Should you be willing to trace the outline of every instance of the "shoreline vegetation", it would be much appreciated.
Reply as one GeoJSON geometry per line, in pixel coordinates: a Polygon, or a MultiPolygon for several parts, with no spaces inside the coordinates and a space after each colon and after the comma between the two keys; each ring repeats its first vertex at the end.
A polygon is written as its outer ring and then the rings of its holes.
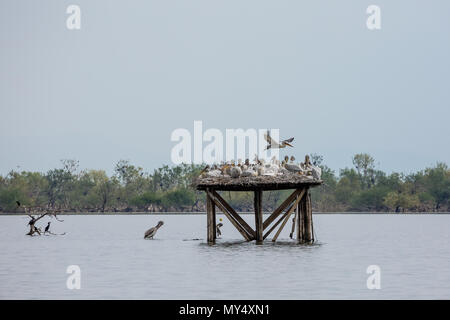
{"type": "MultiPolygon", "coordinates": [[[[206,209],[204,192],[195,190],[193,182],[205,165],[184,164],[170,167],[165,165],[149,173],[125,160],[120,160],[115,166],[114,175],[108,176],[104,170],[80,170],[78,160],[61,160],[62,167],[45,172],[11,171],[5,176],[0,175],[0,214],[13,214],[38,213],[51,209],[63,214],[110,214],[181,213],[203,213],[206,209]]],[[[375,160],[368,154],[361,153],[352,157],[353,167],[341,169],[337,173],[324,164],[322,156],[315,154],[309,155],[313,164],[321,167],[324,185],[311,189],[313,211],[323,213],[448,213],[450,209],[450,170],[446,163],[438,163],[432,167],[409,174],[395,173],[387,174],[375,167],[375,160]]],[[[250,192],[221,192],[222,196],[239,212],[253,212],[253,198],[250,192]]],[[[270,212],[287,197],[289,190],[265,192],[263,197],[264,211],[270,212]]]]}

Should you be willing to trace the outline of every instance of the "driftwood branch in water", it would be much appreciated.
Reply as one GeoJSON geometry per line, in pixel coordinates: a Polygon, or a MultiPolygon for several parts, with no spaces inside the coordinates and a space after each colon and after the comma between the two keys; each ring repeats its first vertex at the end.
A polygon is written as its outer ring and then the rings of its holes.
{"type": "Polygon", "coordinates": [[[48,235],[48,234],[56,236],[61,236],[66,235],[66,232],[65,232],[61,234],[56,234],[49,231],[45,232],[44,231],[44,235],[48,235]]]}
{"type": "MultiPolygon", "coordinates": [[[[36,222],[43,218],[43,217],[48,216],[54,217],[57,221],[61,222],[65,221],[63,220],[58,219],[57,214],[58,211],[51,209],[53,210],[47,210],[42,213],[40,213],[38,217],[33,216],[30,212],[26,214],[32,219],[28,222],[29,227],[30,225],[30,229],[29,232],[25,235],[29,235],[32,236],[37,233],[39,235],[43,235],[42,231],[39,227],[35,226],[36,222]]],[[[30,211],[34,214],[35,211],[25,207],[25,212],[30,211]]],[[[49,231],[45,231],[44,233],[49,233],[53,235],[57,235],[59,234],[54,234],[49,231]]],[[[64,234],[60,234],[60,235],[64,235],[65,233],[64,234]]]]}

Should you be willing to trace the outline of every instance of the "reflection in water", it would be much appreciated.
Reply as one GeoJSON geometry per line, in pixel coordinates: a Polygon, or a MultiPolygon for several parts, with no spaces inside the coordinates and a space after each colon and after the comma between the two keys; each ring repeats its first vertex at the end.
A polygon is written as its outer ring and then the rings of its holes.
{"type": "Polygon", "coordinates": [[[286,241],[279,241],[273,242],[269,239],[262,243],[255,246],[255,241],[248,242],[244,240],[235,240],[223,241],[217,240],[215,244],[202,243],[199,245],[218,248],[223,247],[232,247],[238,250],[260,250],[260,248],[270,248],[270,250],[274,250],[278,247],[284,250],[288,247],[292,247],[296,249],[296,250],[300,248],[305,250],[320,247],[322,243],[316,242],[313,244],[300,244],[294,240],[286,241]]]}

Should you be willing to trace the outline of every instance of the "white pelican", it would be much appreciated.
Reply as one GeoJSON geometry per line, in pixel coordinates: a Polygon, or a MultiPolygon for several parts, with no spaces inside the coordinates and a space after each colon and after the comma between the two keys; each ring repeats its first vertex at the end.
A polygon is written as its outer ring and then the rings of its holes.
{"type": "Polygon", "coordinates": [[[265,149],[266,150],[273,148],[272,149],[280,148],[284,148],[287,146],[294,147],[290,144],[294,139],[293,137],[285,140],[282,140],[280,143],[272,139],[269,134],[269,131],[266,131],[268,132],[264,134],[264,137],[268,143],[268,144],[265,149]]]}
{"type": "Polygon", "coordinates": [[[157,231],[164,223],[163,221],[159,221],[157,225],[156,226],[149,229],[145,232],[144,239],[153,239],[157,231]]]}

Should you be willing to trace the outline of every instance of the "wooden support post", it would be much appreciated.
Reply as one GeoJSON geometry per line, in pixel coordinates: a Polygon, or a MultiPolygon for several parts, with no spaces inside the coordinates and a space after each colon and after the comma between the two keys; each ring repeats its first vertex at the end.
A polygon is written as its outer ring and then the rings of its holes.
{"type": "Polygon", "coordinates": [[[215,218],[215,205],[212,199],[209,195],[209,192],[207,192],[207,197],[206,201],[207,209],[207,242],[211,244],[215,242],[215,229],[216,227],[214,222],[215,218]]]}
{"type": "Polygon", "coordinates": [[[212,221],[213,230],[213,234],[214,242],[217,238],[217,230],[216,213],[216,206],[214,202],[213,201],[212,210],[212,217],[213,223],[212,221]]]}
{"type": "Polygon", "coordinates": [[[297,240],[302,244],[305,240],[305,212],[306,208],[305,206],[307,197],[306,196],[298,203],[298,207],[297,232],[297,240]]]}
{"type": "Polygon", "coordinates": [[[263,230],[264,230],[263,226],[263,222],[262,201],[262,190],[258,190],[254,192],[254,203],[255,217],[256,241],[260,243],[263,241],[263,230]]]}
{"type": "Polygon", "coordinates": [[[312,214],[312,210],[311,197],[309,191],[308,191],[306,195],[305,208],[305,241],[309,243],[314,242],[313,227],[312,214]]]}

